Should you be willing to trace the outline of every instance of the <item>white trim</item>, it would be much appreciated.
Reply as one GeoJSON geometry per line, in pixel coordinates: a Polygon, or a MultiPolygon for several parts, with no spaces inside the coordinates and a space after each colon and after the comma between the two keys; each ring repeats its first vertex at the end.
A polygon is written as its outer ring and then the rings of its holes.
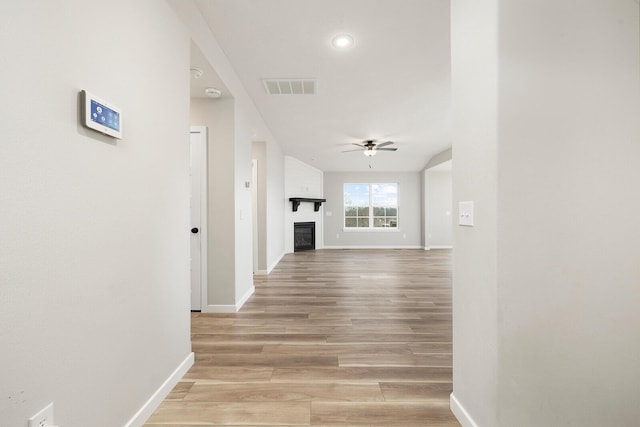
{"type": "Polygon", "coordinates": [[[454,393],[451,393],[450,398],[450,409],[454,415],[463,427],[478,427],[478,425],[472,418],[462,405],[454,395],[454,393]]]}
{"type": "Polygon", "coordinates": [[[258,191],[259,187],[258,180],[258,159],[252,159],[252,181],[251,185],[252,201],[252,232],[253,230],[252,242],[253,268],[254,274],[259,271],[259,228],[258,224],[259,218],[259,198],[258,191]]]}
{"type": "Polygon", "coordinates": [[[351,245],[347,246],[325,246],[324,249],[423,249],[423,246],[417,245],[386,245],[372,246],[351,245]]]}
{"type": "Polygon", "coordinates": [[[145,423],[162,402],[180,380],[194,364],[194,353],[191,351],[185,359],[152,395],[129,421],[123,427],[142,427],[145,423]]]}
{"type": "Polygon", "coordinates": [[[283,252],[268,268],[267,270],[259,270],[254,273],[254,275],[259,276],[268,276],[271,272],[277,265],[282,259],[286,254],[286,252],[283,252]]]}
{"type": "Polygon", "coordinates": [[[434,249],[453,249],[453,246],[449,245],[432,245],[424,248],[427,250],[434,249]]]}
{"type": "Polygon", "coordinates": [[[362,227],[358,228],[354,227],[348,228],[343,227],[343,232],[348,233],[352,232],[357,233],[371,232],[378,233],[380,232],[385,233],[389,233],[393,232],[400,233],[403,231],[398,228],[384,227],[362,227]]]}
{"type": "Polygon", "coordinates": [[[190,133],[199,133],[203,135],[203,145],[202,147],[203,153],[201,165],[200,210],[200,242],[201,272],[200,276],[201,282],[201,290],[200,301],[201,311],[203,311],[208,301],[208,227],[207,223],[208,211],[208,128],[205,126],[190,126],[190,133]]]}
{"type": "Polygon", "coordinates": [[[240,310],[241,308],[254,293],[255,291],[255,287],[251,285],[251,288],[241,297],[239,301],[236,302],[236,312],[240,310]]]}
{"type": "Polygon", "coordinates": [[[251,296],[255,293],[255,288],[253,285],[242,297],[235,305],[208,305],[203,308],[202,313],[237,313],[251,296]]]}
{"type": "Polygon", "coordinates": [[[211,304],[204,307],[203,306],[202,312],[205,313],[236,313],[238,308],[234,305],[211,305],[211,304]]]}
{"type": "Polygon", "coordinates": [[[267,275],[271,273],[271,272],[277,265],[282,259],[286,254],[286,252],[283,252],[276,260],[276,261],[271,264],[267,269],[267,275]]]}

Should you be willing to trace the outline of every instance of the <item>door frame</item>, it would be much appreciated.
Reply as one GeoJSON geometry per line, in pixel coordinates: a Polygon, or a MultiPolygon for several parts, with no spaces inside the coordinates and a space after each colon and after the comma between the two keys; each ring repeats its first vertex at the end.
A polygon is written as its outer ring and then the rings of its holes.
{"type": "Polygon", "coordinates": [[[258,209],[259,211],[258,202],[258,159],[252,159],[252,218],[253,240],[253,273],[257,274],[259,270],[259,246],[258,223],[258,209]]]}
{"type": "MultiPolygon", "coordinates": [[[[200,241],[200,283],[201,287],[200,292],[200,310],[204,312],[208,304],[208,258],[207,254],[208,240],[208,229],[207,225],[208,209],[208,136],[207,126],[191,126],[190,131],[190,151],[192,148],[191,136],[195,134],[200,134],[200,143],[198,148],[200,163],[200,223],[199,227],[200,241]]],[[[194,227],[193,223],[189,228],[194,227]]]]}

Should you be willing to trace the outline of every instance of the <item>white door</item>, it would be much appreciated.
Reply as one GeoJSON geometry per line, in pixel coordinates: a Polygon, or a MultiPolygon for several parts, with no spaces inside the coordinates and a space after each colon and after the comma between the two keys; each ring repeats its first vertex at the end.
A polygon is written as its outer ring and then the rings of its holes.
{"type": "Polygon", "coordinates": [[[192,127],[190,135],[190,181],[191,185],[190,204],[190,217],[191,221],[190,230],[191,240],[190,247],[191,269],[191,310],[199,312],[206,303],[207,275],[207,229],[206,225],[207,211],[207,136],[206,127],[192,127]]]}

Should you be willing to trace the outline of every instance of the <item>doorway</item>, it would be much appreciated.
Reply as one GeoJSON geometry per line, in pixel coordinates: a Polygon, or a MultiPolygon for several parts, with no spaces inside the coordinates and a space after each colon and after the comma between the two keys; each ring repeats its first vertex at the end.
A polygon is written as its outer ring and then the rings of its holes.
{"type": "Polygon", "coordinates": [[[207,128],[202,126],[193,126],[190,133],[190,236],[191,296],[191,311],[202,311],[203,306],[207,304],[207,174],[207,128]]]}

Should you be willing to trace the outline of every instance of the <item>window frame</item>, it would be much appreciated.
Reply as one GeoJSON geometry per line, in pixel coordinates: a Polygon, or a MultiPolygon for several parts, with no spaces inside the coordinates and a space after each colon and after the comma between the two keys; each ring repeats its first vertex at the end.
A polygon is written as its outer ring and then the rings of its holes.
{"type": "Polygon", "coordinates": [[[343,182],[343,195],[342,199],[343,203],[342,216],[342,228],[344,232],[400,232],[399,207],[399,182],[343,182]],[[347,185],[360,185],[368,187],[369,202],[368,207],[369,213],[367,217],[369,220],[369,227],[346,227],[346,218],[360,218],[359,216],[351,217],[346,216],[345,191],[347,185]],[[374,216],[373,195],[372,187],[375,185],[395,185],[396,191],[396,215],[392,216],[396,218],[396,227],[374,227],[374,220],[380,216],[374,216]]]}

